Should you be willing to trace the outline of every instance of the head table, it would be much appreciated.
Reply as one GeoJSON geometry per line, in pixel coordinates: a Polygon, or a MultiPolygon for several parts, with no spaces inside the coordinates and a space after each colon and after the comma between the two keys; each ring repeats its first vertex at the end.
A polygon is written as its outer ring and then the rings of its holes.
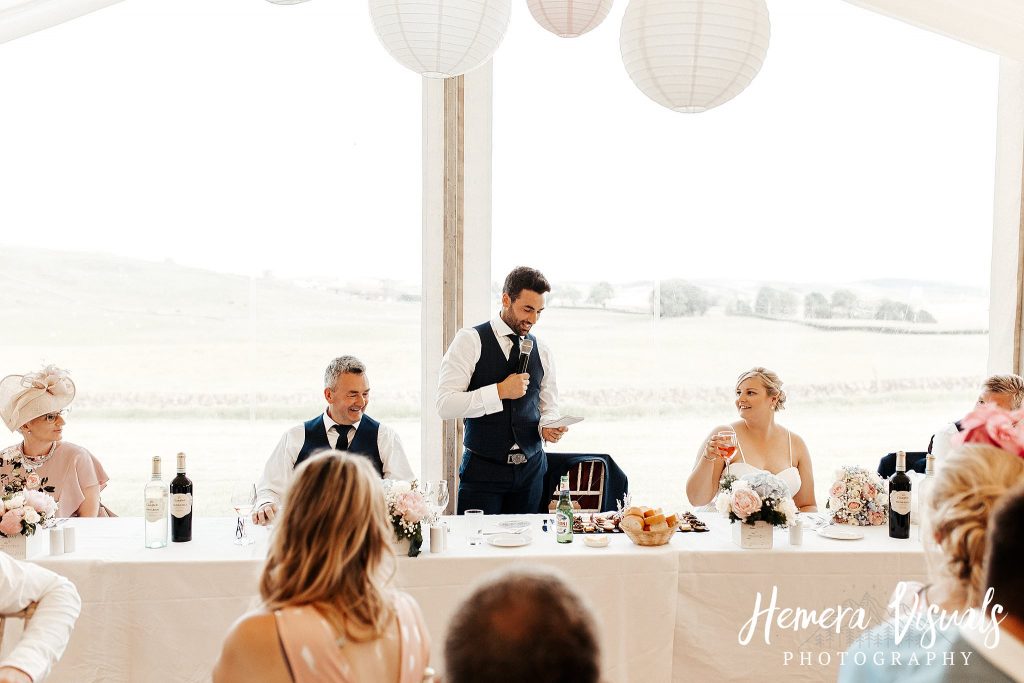
{"type": "MultiPolygon", "coordinates": [[[[887,599],[898,579],[924,579],[925,559],[919,542],[889,540],[885,527],[863,529],[867,537],[857,541],[826,540],[807,529],[802,546],[790,546],[785,530],[776,530],[774,550],[742,550],[733,544],[728,522],[705,512],[709,533],[677,533],[668,545],[654,548],[634,546],[626,536],[614,533],[608,548],[588,548],[578,536],[573,544],[557,544],[552,534],[540,531],[540,516],[533,516],[532,543],[518,548],[467,545],[460,518],[451,518],[448,552],[432,555],[427,548],[419,558],[399,558],[396,582],[420,603],[433,640],[433,666],[443,672],[443,635],[455,609],[481,575],[515,564],[537,563],[560,569],[589,600],[598,615],[606,682],[747,680],[755,670],[759,677],[795,681],[835,681],[838,657],[860,630],[814,625],[797,631],[774,625],[766,635],[763,617],[745,645],[739,639],[745,624],[752,619],[759,592],[762,608],[768,608],[774,591],[777,607],[820,611],[843,606],[863,609],[873,624],[884,618],[887,599]]],[[[83,598],[83,609],[67,651],[48,680],[52,683],[94,681],[164,683],[207,681],[225,632],[237,618],[258,604],[258,583],[270,532],[263,527],[250,530],[257,542],[247,547],[233,545],[234,518],[195,519],[193,541],[156,550],[144,549],[142,518],[72,519],[78,541],[75,553],[35,558],[37,563],[72,579],[83,598]]],[[[489,528],[502,518],[486,518],[489,528]]]]}

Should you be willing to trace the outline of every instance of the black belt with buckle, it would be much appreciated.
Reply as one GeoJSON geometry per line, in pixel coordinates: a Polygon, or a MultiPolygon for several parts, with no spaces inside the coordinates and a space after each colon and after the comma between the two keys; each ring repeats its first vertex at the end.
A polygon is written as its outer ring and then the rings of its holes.
{"type": "Polygon", "coordinates": [[[514,449],[509,452],[507,459],[507,464],[516,465],[525,464],[528,460],[528,459],[521,449],[514,449]]]}
{"type": "Polygon", "coordinates": [[[528,458],[521,449],[515,448],[509,451],[506,460],[502,461],[499,456],[495,457],[487,456],[471,450],[465,449],[475,456],[487,461],[498,464],[521,465],[528,462],[528,458]]]}

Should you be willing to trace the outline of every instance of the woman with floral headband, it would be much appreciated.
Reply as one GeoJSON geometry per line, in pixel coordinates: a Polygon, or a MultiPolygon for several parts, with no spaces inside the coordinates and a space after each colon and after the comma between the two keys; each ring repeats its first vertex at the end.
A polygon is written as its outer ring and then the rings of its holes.
{"type": "Polygon", "coordinates": [[[0,380],[0,417],[11,431],[20,433],[23,442],[0,451],[0,481],[6,493],[18,489],[50,491],[58,503],[57,517],[98,517],[114,516],[100,503],[100,492],[110,480],[100,463],[87,449],[62,440],[66,412],[75,395],[75,386],[66,371],[51,365],[38,372],[21,375],[10,375],[0,380]]]}

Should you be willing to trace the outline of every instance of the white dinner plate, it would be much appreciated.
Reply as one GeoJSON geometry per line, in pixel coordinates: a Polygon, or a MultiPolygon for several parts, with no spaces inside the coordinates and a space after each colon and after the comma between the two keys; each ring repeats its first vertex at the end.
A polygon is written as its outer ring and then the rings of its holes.
{"type": "Polygon", "coordinates": [[[834,525],[824,527],[818,530],[818,535],[825,537],[840,540],[855,540],[864,538],[864,532],[840,528],[834,525]]]}
{"type": "Polygon", "coordinates": [[[487,542],[493,546],[504,547],[516,547],[529,544],[533,539],[530,534],[524,532],[522,533],[502,533],[491,535],[486,537],[487,542]]]}

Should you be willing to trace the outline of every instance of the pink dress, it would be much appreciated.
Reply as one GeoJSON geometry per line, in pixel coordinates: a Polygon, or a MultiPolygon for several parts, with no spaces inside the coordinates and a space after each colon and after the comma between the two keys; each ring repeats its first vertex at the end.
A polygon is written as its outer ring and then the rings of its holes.
{"type": "MultiPolygon", "coordinates": [[[[109,478],[98,459],[84,448],[69,442],[61,441],[54,450],[53,455],[42,464],[34,468],[36,474],[47,479],[46,486],[54,486],[55,490],[51,494],[58,502],[57,517],[63,518],[76,516],[78,509],[85,500],[83,489],[98,485],[101,491],[107,485],[109,478]]],[[[97,516],[101,517],[116,516],[101,505],[97,516]]],[[[5,465],[2,471],[9,472],[11,466],[5,465]]]]}
{"type": "Polygon", "coordinates": [[[359,643],[341,640],[330,624],[313,606],[289,607],[275,611],[277,631],[295,683],[356,683],[367,681],[378,683],[422,683],[425,670],[429,663],[430,645],[429,638],[418,604],[407,594],[396,591],[395,598],[397,621],[392,623],[383,637],[374,641],[359,643]]]}

